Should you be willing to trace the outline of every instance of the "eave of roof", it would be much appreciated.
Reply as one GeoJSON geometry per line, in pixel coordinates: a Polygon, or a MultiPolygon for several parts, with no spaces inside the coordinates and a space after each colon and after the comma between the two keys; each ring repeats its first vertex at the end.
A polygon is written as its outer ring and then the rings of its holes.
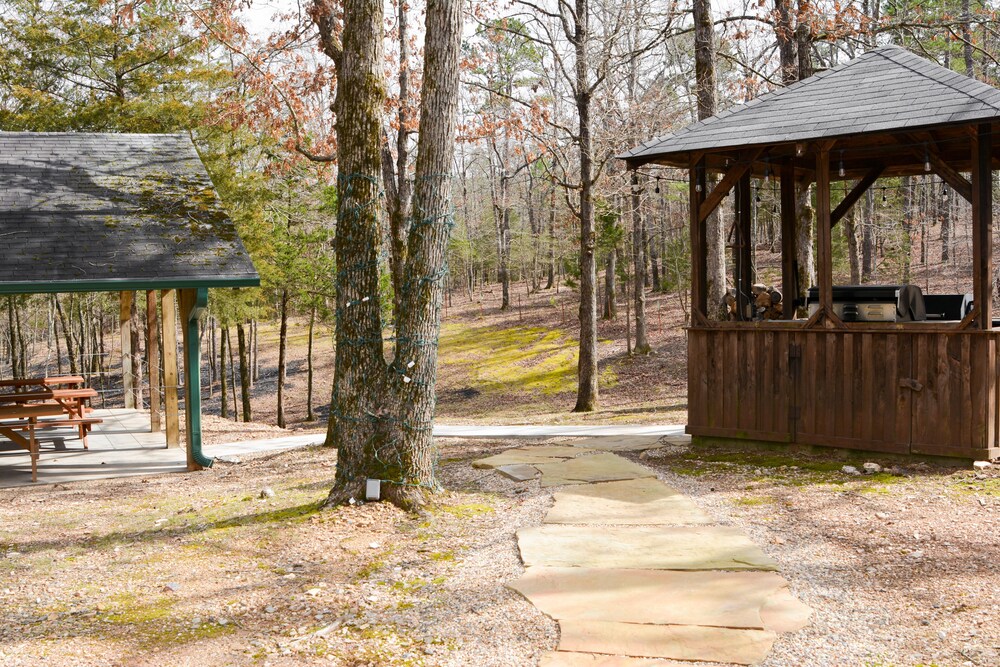
{"type": "Polygon", "coordinates": [[[1000,119],[1000,90],[942,67],[896,46],[884,46],[809,78],[775,90],[669,134],[654,138],[618,156],[633,167],[650,162],[687,166],[686,156],[694,152],[779,145],[901,131],[911,131],[1000,119]]]}

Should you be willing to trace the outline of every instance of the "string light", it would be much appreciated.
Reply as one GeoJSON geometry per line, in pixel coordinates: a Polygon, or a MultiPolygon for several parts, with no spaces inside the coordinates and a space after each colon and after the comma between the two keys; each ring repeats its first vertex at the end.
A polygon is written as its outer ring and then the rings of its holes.
{"type": "Polygon", "coordinates": [[[883,205],[887,205],[887,199],[886,190],[884,186],[882,189],[882,201],[883,205]]]}
{"type": "Polygon", "coordinates": [[[925,172],[929,173],[931,170],[931,165],[929,157],[929,152],[925,143],[925,165],[924,163],[925,172]]]}
{"type": "Polygon", "coordinates": [[[840,158],[838,174],[842,179],[845,175],[845,171],[843,161],[843,151],[841,151],[840,158]]]}
{"type": "Polygon", "coordinates": [[[942,201],[946,203],[949,199],[947,188],[945,184],[942,184],[942,192],[941,190],[942,201]]]}
{"type": "Polygon", "coordinates": [[[655,193],[658,194],[660,193],[660,178],[658,175],[656,178],[656,182],[654,190],[655,193]]]}

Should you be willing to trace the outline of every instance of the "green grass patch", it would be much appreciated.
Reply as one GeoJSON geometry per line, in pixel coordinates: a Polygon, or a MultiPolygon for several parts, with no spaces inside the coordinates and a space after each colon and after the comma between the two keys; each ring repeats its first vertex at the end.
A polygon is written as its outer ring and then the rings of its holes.
{"type": "Polygon", "coordinates": [[[436,511],[450,514],[459,518],[470,518],[495,512],[495,508],[489,505],[480,503],[468,503],[457,505],[440,505],[433,510],[436,511]]]}
{"type": "MultiPolygon", "coordinates": [[[[468,384],[482,391],[503,392],[522,391],[552,394],[575,391],[577,387],[578,342],[559,331],[540,327],[520,327],[502,328],[486,326],[473,327],[452,324],[444,326],[440,340],[440,355],[442,366],[459,366],[468,379],[468,384]]],[[[613,386],[617,380],[613,370],[607,369],[600,374],[601,387],[613,386]]]]}
{"type": "Polygon", "coordinates": [[[768,505],[777,503],[779,501],[775,497],[766,495],[762,496],[746,496],[737,498],[732,501],[735,505],[748,507],[768,505]]]}

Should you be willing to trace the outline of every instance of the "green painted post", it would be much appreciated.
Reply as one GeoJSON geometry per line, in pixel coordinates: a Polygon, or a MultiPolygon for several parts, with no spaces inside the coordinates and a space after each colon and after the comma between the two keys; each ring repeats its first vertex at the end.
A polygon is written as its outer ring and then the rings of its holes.
{"type": "Polygon", "coordinates": [[[200,341],[200,316],[207,307],[208,297],[208,288],[199,288],[195,290],[186,290],[186,297],[183,301],[182,312],[185,319],[185,339],[184,343],[185,361],[184,365],[186,377],[185,385],[185,404],[188,444],[188,467],[192,470],[211,467],[215,460],[204,455],[202,451],[201,407],[200,341]]]}

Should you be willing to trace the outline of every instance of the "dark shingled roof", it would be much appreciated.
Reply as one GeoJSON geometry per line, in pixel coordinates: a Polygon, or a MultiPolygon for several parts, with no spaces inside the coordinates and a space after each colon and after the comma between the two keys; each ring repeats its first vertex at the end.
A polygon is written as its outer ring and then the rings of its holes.
{"type": "Polygon", "coordinates": [[[0,132],[0,293],[252,286],[260,280],[231,220],[224,211],[205,168],[189,136],[171,135],[0,132]]]}
{"type": "Polygon", "coordinates": [[[813,140],[901,129],[905,130],[1000,118],[1000,90],[940,66],[897,46],[877,48],[843,64],[764,95],[670,134],[652,139],[618,157],[633,163],[643,163],[666,158],[672,154],[694,151],[813,140]]]}

